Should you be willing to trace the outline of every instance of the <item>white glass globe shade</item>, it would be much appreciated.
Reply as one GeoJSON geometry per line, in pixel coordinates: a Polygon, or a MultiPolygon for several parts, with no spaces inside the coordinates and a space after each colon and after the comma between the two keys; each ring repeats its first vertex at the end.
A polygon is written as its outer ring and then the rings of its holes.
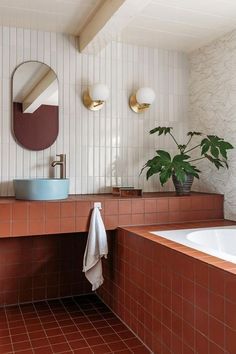
{"type": "Polygon", "coordinates": [[[155,93],[152,89],[147,87],[145,87],[138,89],[138,91],[136,93],[136,99],[139,104],[152,104],[155,99],[155,93]]]}
{"type": "Polygon", "coordinates": [[[93,101],[106,101],[109,96],[109,90],[107,86],[103,84],[97,83],[90,87],[89,92],[89,94],[90,96],[93,101]]]}

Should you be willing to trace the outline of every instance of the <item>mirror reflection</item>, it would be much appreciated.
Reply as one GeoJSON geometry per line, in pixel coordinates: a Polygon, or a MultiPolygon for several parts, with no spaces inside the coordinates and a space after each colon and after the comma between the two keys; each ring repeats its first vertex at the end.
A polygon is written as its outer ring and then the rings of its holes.
{"type": "Polygon", "coordinates": [[[12,91],[13,99],[13,131],[15,138],[20,145],[30,150],[42,150],[47,148],[53,144],[57,137],[58,133],[58,80],[56,74],[48,65],[38,62],[32,61],[21,64],[15,71],[13,77],[13,87],[12,91]]]}

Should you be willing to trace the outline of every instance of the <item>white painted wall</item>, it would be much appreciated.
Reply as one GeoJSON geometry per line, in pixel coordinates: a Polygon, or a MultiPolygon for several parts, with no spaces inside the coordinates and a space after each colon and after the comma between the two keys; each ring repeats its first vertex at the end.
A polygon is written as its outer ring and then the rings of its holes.
{"type": "MultiPolygon", "coordinates": [[[[116,184],[140,186],[149,191],[162,189],[154,176],[147,184],[144,177],[139,177],[140,170],[145,161],[153,156],[155,148],[173,147],[169,139],[150,137],[147,131],[158,125],[173,125],[176,129],[177,135],[181,138],[187,126],[188,96],[188,62],[186,56],[181,52],[161,50],[113,42],[97,56],[81,55],[76,48],[76,37],[53,33],[4,27],[0,28],[0,179],[1,195],[13,195],[12,182],[13,178],[48,177],[52,172],[49,167],[50,161],[55,158],[56,153],[66,153],[68,161],[67,175],[70,179],[70,193],[94,193],[109,192],[111,186],[116,184]],[[60,132],[56,143],[49,149],[39,152],[28,151],[17,145],[11,133],[11,78],[15,67],[26,60],[39,60],[51,66],[58,76],[60,88],[60,132]],[[81,94],[88,85],[99,81],[110,86],[110,98],[104,110],[97,112],[91,112],[84,107],[81,101],[81,94]],[[137,115],[130,110],[128,104],[129,95],[140,86],[150,86],[156,91],[156,101],[145,115],[137,115]]],[[[172,183],[165,188],[172,188],[172,183]]]]}
{"type": "MultiPolygon", "coordinates": [[[[224,138],[236,146],[236,31],[233,31],[208,45],[190,54],[190,120],[192,128],[211,134],[215,134],[224,138]]],[[[203,191],[217,192],[225,194],[225,214],[226,218],[236,220],[236,149],[229,153],[229,170],[223,170],[218,171],[208,163],[198,165],[202,171],[200,182],[195,184],[195,189],[203,191]]]]}

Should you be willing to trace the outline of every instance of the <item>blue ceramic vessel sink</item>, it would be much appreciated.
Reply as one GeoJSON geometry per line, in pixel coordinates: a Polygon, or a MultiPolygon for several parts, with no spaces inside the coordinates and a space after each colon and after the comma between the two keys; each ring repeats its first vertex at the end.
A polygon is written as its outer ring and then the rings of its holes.
{"type": "Polygon", "coordinates": [[[52,200],[65,199],[68,197],[69,189],[69,179],[43,178],[38,178],[34,179],[17,179],[13,180],[15,195],[16,199],[27,200],[52,200]]]}

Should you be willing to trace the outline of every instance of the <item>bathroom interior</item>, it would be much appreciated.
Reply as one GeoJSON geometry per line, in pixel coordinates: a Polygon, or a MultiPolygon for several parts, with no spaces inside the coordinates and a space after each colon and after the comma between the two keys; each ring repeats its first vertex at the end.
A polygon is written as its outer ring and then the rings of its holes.
{"type": "Polygon", "coordinates": [[[0,333],[0,354],[96,353],[173,354],[236,354],[236,157],[234,147],[236,143],[236,2],[231,0],[11,0],[0,0],[0,333]]]}

